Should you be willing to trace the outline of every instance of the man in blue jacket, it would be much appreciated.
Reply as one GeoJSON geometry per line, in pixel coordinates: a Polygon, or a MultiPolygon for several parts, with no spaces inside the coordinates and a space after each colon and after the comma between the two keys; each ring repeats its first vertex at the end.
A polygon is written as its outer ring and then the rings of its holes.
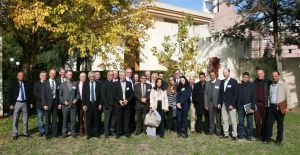
{"type": "Polygon", "coordinates": [[[239,84],[238,89],[238,99],[237,106],[239,115],[238,136],[239,139],[243,139],[246,137],[248,141],[251,141],[252,140],[253,120],[253,114],[256,108],[256,96],[254,84],[249,81],[250,77],[250,75],[248,72],[244,72],[242,76],[242,83],[239,84]],[[247,133],[245,133],[244,126],[245,116],[247,120],[247,133]]]}
{"type": "Polygon", "coordinates": [[[223,75],[225,79],[221,81],[220,88],[218,103],[218,109],[221,109],[221,113],[223,122],[223,128],[224,136],[221,138],[229,138],[229,131],[228,133],[229,127],[229,123],[228,120],[230,115],[232,126],[232,138],[233,140],[237,140],[237,127],[236,112],[236,108],[237,94],[238,84],[237,80],[234,79],[230,77],[230,70],[228,69],[224,69],[223,71],[223,75]]]}

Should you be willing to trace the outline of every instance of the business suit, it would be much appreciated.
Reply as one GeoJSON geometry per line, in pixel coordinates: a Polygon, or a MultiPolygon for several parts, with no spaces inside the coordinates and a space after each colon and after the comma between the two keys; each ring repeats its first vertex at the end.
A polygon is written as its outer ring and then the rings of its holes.
{"type": "Polygon", "coordinates": [[[152,87],[150,84],[146,83],[142,84],[143,83],[137,83],[139,84],[135,84],[134,93],[135,99],[136,120],[136,133],[138,134],[142,132],[146,132],[146,128],[144,125],[145,114],[146,115],[148,113],[150,104],[150,94],[152,87]],[[141,98],[146,98],[146,103],[142,102],[141,103],[141,98]]]}
{"type": "Polygon", "coordinates": [[[116,133],[118,137],[123,133],[122,131],[122,127],[124,130],[125,136],[129,137],[130,135],[130,112],[132,105],[129,105],[132,103],[133,95],[133,91],[131,82],[125,81],[125,89],[126,90],[122,90],[121,81],[119,81],[114,83],[115,91],[114,95],[115,94],[114,98],[116,114],[117,124],[117,129],[116,133]],[[128,102],[128,104],[123,106],[120,105],[119,101],[124,99],[123,96],[123,92],[124,91],[125,95],[124,93],[125,98],[128,102]]]}
{"type": "Polygon", "coordinates": [[[203,130],[206,134],[208,131],[209,122],[208,117],[208,113],[205,109],[205,102],[204,98],[206,85],[206,81],[202,82],[204,83],[200,82],[196,83],[193,90],[192,95],[193,102],[196,110],[197,119],[196,122],[196,131],[198,132],[202,132],[203,130]],[[205,121],[203,123],[202,120],[203,116],[205,117],[205,121]]]}
{"type": "Polygon", "coordinates": [[[79,96],[78,105],[78,110],[79,116],[78,114],[79,130],[80,136],[83,136],[85,134],[86,126],[85,119],[86,121],[86,114],[82,107],[83,107],[83,101],[82,103],[83,98],[82,97],[83,93],[82,95],[83,91],[83,86],[84,82],[80,81],[78,81],[78,93],[80,97],[79,96]]]}
{"type": "MultiPolygon", "coordinates": [[[[62,133],[63,119],[63,114],[62,109],[58,109],[57,114],[58,119],[58,123],[57,130],[60,135],[62,133]]],[[[64,82],[65,82],[66,79],[61,77],[57,77],[59,78],[56,78],[57,84],[59,86],[57,86],[59,90],[61,84],[64,82]]],[[[58,98],[58,103],[59,105],[63,105],[59,100],[58,98]]]]}
{"type": "Polygon", "coordinates": [[[228,133],[229,128],[229,124],[228,119],[229,115],[230,115],[232,126],[232,136],[236,138],[237,136],[237,129],[236,110],[236,106],[238,90],[238,83],[235,79],[231,78],[228,77],[226,80],[222,80],[220,86],[218,104],[220,104],[222,106],[221,113],[223,121],[223,126],[224,136],[229,136],[229,131],[228,133]],[[229,107],[229,106],[231,106],[234,108],[230,110],[229,107]],[[226,84],[227,82],[227,86],[226,84]]]}
{"type": "Polygon", "coordinates": [[[86,106],[87,106],[86,117],[86,129],[87,137],[95,136],[98,137],[100,136],[100,124],[98,124],[102,121],[99,121],[100,115],[99,117],[100,112],[98,108],[101,103],[101,86],[100,82],[94,81],[87,81],[89,82],[85,82],[83,86],[83,105],[86,106]],[[94,94],[94,98],[92,97],[94,94]]]}
{"type": "Polygon", "coordinates": [[[188,85],[188,86],[180,88],[177,89],[176,104],[180,103],[181,107],[181,109],[177,108],[176,110],[177,122],[177,130],[178,134],[184,136],[182,137],[187,137],[187,120],[189,108],[190,97],[192,92],[192,89],[190,85],[188,85]]]}
{"type": "MultiPolygon", "coordinates": [[[[136,100],[134,96],[133,97],[132,101],[131,99],[130,108],[130,122],[129,120],[130,131],[131,133],[134,132],[135,128],[136,130],[135,114],[135,100],[136,100]]],[[[128,78],[130,77],[126,77],[126,80],[129,82],[131,82],[133,91],[134,91],[134,86],[136,82],[132,77],[128,78]]]]}
{"type": "Polygon", "coordinates": [[[46,127],[46,136],[49,136],[51,132],[52,136],[57,136],[57,116],[59,96],[59,89],[57,81],[54,80],[56,79],[51,80],[51,83],[50,80],[51,79],[44,81],[42,92],[42,101],[43,107],[46,106],[48,107],[48,110],[45,111],[46,127]]]}
{"type": "Polygon", "coordinates": [[[206,83],[204,99],[205,101],[205,106],[208,107],[209,121],[209,131],[210,133],[214,133],[215,130],[217,135],[221,135],[221,110],[217,108],[220,85],[221,81],[219,79],[215,79],[215,81],[209,81],[206,83]],[[216,125],[214,122],[216,118],[216,125]]]}
{"type": "MultiPolygon", "coordinates": [[[[102,127],[102,121],[101,123],[102,119],[103,107],[99,112],[99,120],[98,118],[99,122],[99,129],[101,135],[102,133],[103,135],[104,131],[102,127]]],[[[103,84],[103,80],[101,78],[97,80],[95,79],[96,83],[97,81],[101,86],[103,84]]]]}
{"type": "Polygon", "coordinates": [[[101,102],[103,106],[104,116],[104,132],[106,137],[107,137],[114,132],[114,128],[110,125],[112,125],[112,121],[114,106],[114,84],[112,80],[106,80],[106,81],[102,83],[101,92],[101,102]]]}
{"type": "Polygon", "coordinates": [[[20,111],[22,111],[23,129],[23,135],[28,135],[28,104],[32,103],[31,102],[31,88],[30,84],[24,81],[16,81],[18,82],[14,82],[11,86],[8,95],[8,100],[10,105],[14,106],[13,119],[13,136],[18,136],[18,123],[19,115],[20,111]],[[20,92],[23,90],[23,93],[20,92]]]}
{"type": "Polygon", "coordinates": [[[68,129],[68,118],[70,118],[71,125],[70,128],[71,135],[74,136],[76,135],[76,126],[75,128],[76,122],[77,108],[77,104],[75,103],[74,105],[73,101],[78,101],[79,97],[77,89],[77,83],[74,81],[70,81],[66,80],[64,83],[60,84],[59,94],[59,98],[61,105],[62,103],[63,120],[62,135],[65,136],[66,136],[68,129]],[[70,104],[66,105],[65,106],[65,102],[66,101],[70,104]],[[69,84],[71,85],[70,89],[68,85],[69,84]]]}
{"type": "Polygon", "coordinates": [[[41,80],[34,82],[33,91],[33,93],[35,100],[37,112],[38,118],[38,126],[39,132],[42,136],[45,133],[44,122],[43,120],[45,112],[43,108],[42,99],[42,93],[43,85],[43,81],[39,81],[41,80]]]}

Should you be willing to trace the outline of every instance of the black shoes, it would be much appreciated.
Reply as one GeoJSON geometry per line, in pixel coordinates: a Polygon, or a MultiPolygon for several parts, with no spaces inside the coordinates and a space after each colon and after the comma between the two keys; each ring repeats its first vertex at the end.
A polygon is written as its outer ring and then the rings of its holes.
{"type": "Polygon", "coordinates": [[[282,146],[283,145],[281,141],[277,141],[276,140],[275,145],[280,146],[282,146]]]}
{"type": "Polygon", "coordinates": [[[18,138],[18,136],[13,136],[13,140],[17,140],[18,138]]]}
{"type": "Polygon", "coordinates": [[[188,134],[186,133],[182,133],[182,138],[188,138],[188,134]]]}
{"type": "Polygon", "coordinates": [[[51,138],[51,136],[50,135],[46,135],[46,140],[52,139],[51,138]]]}
{"type": "Polygon", "coordinates": [[[122,136],[118,135],[115,135],[117,136],[114,138],[118,139],[122,136]]]}
{"type": "Polygon", "coordinates": [[[232,140],[235,141],[237,140],[237,137],[232,137],[232,140]]]}
{"type": "Polygon", "coordinates": [[[135,135],[139,135],[143,132],[136,132],[135,135]]]}
{"type": "Polygon", "coordinates": [[[24,135],[24,137],[28,138],[32,138],[29,134],[28,135],[24,135]]]}
{"type": "Polygon", "coordinates": [[[220,138],[225,139],[229,138],[229,136],[225,135],[221,136],[220,137],[220,138]]]}
{"type": "Polygon", "coordinates": [[[125,136],[126,138],[130,138],[131,135],[130,134],[126,134],[125,136]]]}

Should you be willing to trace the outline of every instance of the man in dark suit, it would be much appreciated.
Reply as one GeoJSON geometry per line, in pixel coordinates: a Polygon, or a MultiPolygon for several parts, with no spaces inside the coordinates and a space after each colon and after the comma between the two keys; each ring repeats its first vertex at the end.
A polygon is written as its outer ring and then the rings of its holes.
{"type": "Polygon", "coordinates": [[[117,123],[117,127],[116,138],[118,138],[120,137],[122,133],[122,129],[124,129],[124,132],[126,137],[130,137],[130,129],[129,125],[130,117],[130,112],[132,105],[129,105],[132,103],[133,95],[133,91],[131,82],[127,81],[126,80],[124,71],[120,71],[119,73],[120,81],[114,83],[115,90],[114,97],[115,106],[117,123]]]}
{"type": "Polygon", "coordinates": [[[134,94],[136,101],[135,105],[136,115],[136,121],[137,119],[136,126],[136,135],[138,135],[142,133],[143,131],[145,134],[146,130],[146,126],[145,128],[144,123],[145,116],[148,112],[150,108],[149,109],[150,103],[150,93],[152,88],[151,84],[146,83],[146,77],[145,75],[141,75],[140,78],[140,83],[135,84],[134,93],[134,94]]]}
{"type": "MultiPolygon", "coordinates": [[[[95,80],[96,81],[101,84],[102,84],[101,73],[100,71],[92,71],[94,72],[94,76],[95,80]]],[[[99,120],[98,118],[99,122],[99,129],[101,135],[104,131],[103,130],[101,120],[102,122],[102,114],[103,110],[102,108],[99,112],[99,120]]]]}
{"type": "Polygon", "coordinates": [[[253,123],[253,114],[256,108],[256,94],[254,86],[254,84],[250,82],[250,75],[248,72],[244,72],[242,76],[242,81],[238,86],[238,91],[237,106],[239,118],[238,129],[238,138],[241,139],[245,138],[249,141],[252,141],[253,123]],[[245,110],[244,106],[250,104],[250,109],[247,113],[245,110]],[[247,124],[247,128],[246,133],[244,128],[245,128],[244,124],[246,118],[247,124]]]}
{"type": "Polygon", "coordinates": [[[163,89],[166,90],[168,86],[168,82],[164,80],[164,76],[163,72],[159,72],[158,74],[158,78],[159,78],[163,79],[162,86],[163,89]]]}
{"type": "Polygon", "coordinates": [[[113,70],[113,82],[119,81],[119,77],[118,70],[113,70]]]}
{"type": "Polygon", "coordinates": [[[180,82],[181,71],[178,69],[176,69],[174,78],[175,78],[176,85],[178,86],[180,82]]]}
{"type": "Polygon", "coordinates": [[[31,89],[30,84],[24,81],[24,74],[22,71],[17,73],[17,77],[18,81],[13,83],[10,88],[8,96],[8,100],[10,105],[10,110],[14,110],[13,115],[13,140],[17,140],[18,136],[18,122],[20,111],[22,111],[23,129],[23,135],[29,138],[30,136],[28,132],[28,109],[27,105],[31,104],[30,105],[30,108],[34,107],[31,103],[31,89]]]}
{"type": "Polygon", "coordinates": [[[99,125],[100,127],[99,121],[100,123],[99,118],[100,110],[102,109],[101,100],[101,84],[95,80],[94,72],[90,71],[88,74],[89,81],[85,82],[83,86],[83,109],[86,113],[86,127],[87,139],[89,139],[93,136],[100,138],[100,134],[99,125]]]}
{"type": "MultiPolygon", "coordinates": [[[[134,108],[135,103],[135,99],[134,97],[131,101],[131,103],[129,103],[130,107],[130,119],[129,123],[130,127],[130,132],[133,133],[136,127],[135,116],[135,108],[134,110],[135,106],[134,108]]],[[[134,90],[134,86],[136,82],[132,77],[133,73],[133,72],[132,68],[128,67],[125,72],[127,73],[125,73],[126,75],[126,81],[129,81],[131,84],[133,90],[134,90]]]]}
{"type": "Polygon", "coordinates": [[[229,120],[228,122],[229,115],[230,115],[232,126],[232,136],[233,140],[237,140],[237,129],[236,110],[236,106],[238,90],[238,81],[230,77],[230,70],[228,69],[224,69],[223,71],[223,75],[225,79],[221,81],[220,88],[218,103],[218,108],[221,109],[221,113],[223,121],[223,128],[224,134],[223,138],[229,138],[229,131],[228,133],[229,127],[229,120]]]}
{"type": "Polygon", "coordinates": [[[78,114],[79,129],[80,135],[82,137],[85,133],[86,127],[85,123],[86,117],[86,115],[83,109],[83,102],[82,104],[83,96],[82,98],[83,94],[83,85],[86,81],[87,77],[86,73],[82,72],[81,72],[79,76],[78,87],[78,91],[80,98],[79,96],[78,106],[79,104],[78,109],[79,116],[78,114]]]}
{"type": "Polygon", "coordinates": [[[70,70],[69,69],[66,73],[66,80],[64,83],[60,84],[59,95],[60,103],[62,104],[63,118],[62,136],[65,137],[67,137],[68,129],[68,125],[69,121],[68,118],[70,118],[70,132],[72,137],[75,138],[77,137],[76,132],[76,127],[75,127],[77,112],[77,101],[78,101],[80,96],[79,96],[77,88],[77,83],[74,81],[72,81],[72,76],[73,72],[70,70]]]}
{"type": "Polygon", "coordinates": [[[56,137],[57,135],[57,118],[59,91],[58,83],[55,79],[56,71],[53,69],[52,68],[49,72],[49,79],[44,82],[42,92],[41,90],[42,96],[42,101],[43,109],[45,110],[46,128],[46,139],[48,139],[52,137],[56,137]]]}
{"type": "Polygon", "coordinates": [[[43,82],[46,80],[47,74],[45,71],[41,71],[39,75],[39,81],[37,81],[34,83],[33,90],[33,94],[35,98],[37,113],[38,119],[38,123],[39,135],[42,136],[45,134],[44,121],[44,116],[45,112],[43,107],[42,98],[43,98],[42,94],[43,86],[43,82]]]}
{"type": "Polygon", "coordinates": [[[208,133],[208,113],[205,109],[204,97],[206,84],[205,77],[205,75],[202,71],[199,75],[200,82],[199,80],[199,82],[195,84],[192,94],[192,98],[195,108],[197,117],[196,122],[196,131],[201,133],[203,131],[206,133],[208,133]],[[205,117],[205,121],[203,123],[202,118],[205,117]]]}
{"type": "Polygon", "coordinates": [[[221,136],[221,109],[218,109],[218,105],[217,107],[218,102],[218,98],[219,94],[221,80],[217,79],[217,75],[215,71],[211,71],[210,74],[210,78],[211,80],[206,83],[205,92],[205,98],[204,96],[205,102],[205,108],[208,112],[209,116],[209,134],[214,134],[216,129],[216,134],[217,136],[221,136]],[[215,118],[216,120],[216,125],[215,122],[215,118]]]}
{"type": "MultiPolygon", "coordinates": [[[[60,100],[59,102],[57,114],[58,118],[58,125],[57,129],[59,134],[61,134],[62,133],[63,119],[62,107],[63,103],[60,103],[60,100]]],[[[60,67],[59,72],[59,78],[58,76],[56,80],[58,87],[57,85],[58,89],[60,88],[60,84],[65,82],[66,78],[65,76],[65,72],[66,72],[64,68],[60,67]]]]}
{"type": "Polygon", "coordinates": [[[144,72],[144,74],[146,77],[146,83],[151,84],[151,71],[147,70],[144,72]]]}
{"type": "Polygon", "coordinates": [[[104,128],[105,138],[108,138],[110,134],[111,135],[114,135],[114,127],[111,126],[112,119],[114,107],[114,92],[113,75],[113,71],[108,71],[107,76],[107,80],[103,82],[101,89],[101,102],[103,106],[104,116],[104,128]]]}

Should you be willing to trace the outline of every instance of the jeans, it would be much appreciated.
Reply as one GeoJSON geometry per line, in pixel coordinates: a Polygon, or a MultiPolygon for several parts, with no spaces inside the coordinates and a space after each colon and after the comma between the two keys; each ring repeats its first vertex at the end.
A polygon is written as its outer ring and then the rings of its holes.
{"type": "Polygon", "coordinates": [[[247,114],[245,112],[244,108],[239,108],[238,113],[239,119],[238,130],[238,134],[240,138],[244,138],[246,137],[250,138],[252,137],[253,123],[253,113],[247,114]],[[246,116],[247,122],[247,133],[245,133],[244,120],[246,116]]]}
{"type": "Polygon", "coordinates": [[[38,124],[39,132],[40,134],[44,134],[45,133],[44,122],[43,117],[44,119],[44,113],[45,113],[43,109],[38,109],[37,107],[38,120],[38,124]]]}
{"type": "Polygon", "coordinates": [[[179,134],[183,133],[187,134],[187,130],[188,126],[187,120],[189,108],[189,104],[187,103],[182,103],[181,105],[181,109],[176,108],[178,109],[176,110],[177,122],[177,131],[179,134]]]}

